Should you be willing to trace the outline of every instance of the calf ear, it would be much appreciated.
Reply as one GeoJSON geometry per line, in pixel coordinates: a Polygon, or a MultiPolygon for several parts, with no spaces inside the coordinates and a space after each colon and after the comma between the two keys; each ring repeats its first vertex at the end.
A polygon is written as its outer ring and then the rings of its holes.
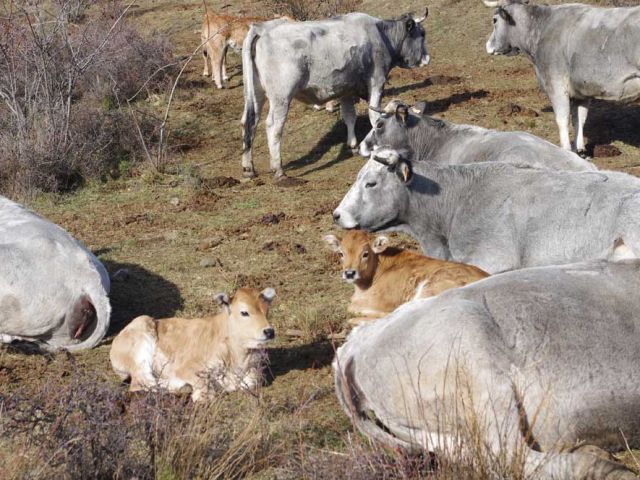
{"type": "Polygon", "coordinates": [[[399,104],[396,108],[395,115],[396,115],[396,119],[400,122],[406,127],[408,115],[408,108],[407,106],[403,104],[399,104]]]}
{"type": "Polygon", "coordinates": [[[372,245],[372,249],[374,253],[378,254],[383,252],[387,248],[389,241],[388,237],[384,236],[385,235],[380,235],[375,238],[372,245]]]}
{"type": "Polygon", "coordinates": [[[214,295],[214,300],[217,305],[221,307],[224,307],[228,312],[230,309],[230,299],[227,293],[223,292],[221,292],[214,295]]]}
{"type": "Polygon", "coordinates": [[[413,173],[411,165],[407,161],[403,161],[398,164],[397,169],[397,173],[400,178],[405,184],[409,184],[413,177],[413,173]]]}
{"type": "Polygon", "coordinates": [[[339,252],[341,246],[340,241],[336,236],[332,234],[329,234],[324,236],[323,235],[323,239],[329,246],[334,252],[339,252]]]}
{"type": "Polygon", "coordinates": [[[265,288],[259,295],[260,299],[264,301],[268,304],[270,305],[273,300],[276,296],[276,292],[275,289],[271,288],[265,288]]]}

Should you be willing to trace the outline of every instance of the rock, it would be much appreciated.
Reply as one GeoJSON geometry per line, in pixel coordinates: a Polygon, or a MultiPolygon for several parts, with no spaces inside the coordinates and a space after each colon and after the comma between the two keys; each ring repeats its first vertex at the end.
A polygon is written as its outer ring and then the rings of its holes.
{"type": "Polygon", "coordinates": [[[603,144],[594,146],[593,157],[611,157],[618,156],[622,154],[621,150],[615,146],[610,144],[603,144]]]}
{"type": "Polygon", "coordinates": [[[178,238],[178,232],[174,230],[174,231],[165,232],[163,236],[164,238],[164,240],[172,242],[176,241],[178,238]]]}
{"type": "Polygon", "coordinates": [[[205,257],[200,261],[199,265],[204,268],[208,268],[218,266],[222,267],[223,266],[221,261],[217,258],[205,257]]]}
{"type": "Polygon", "coordinates": [[[221,244],[223,240],[221,237],[210,237],[202,240],[200,242],[196,248],[197,251],[205,251],[213,248],[221,244]]]}
{"type": "Polygon", "coordinates": [[[169,201],[170,204],[177,207],[180,203],[180,199],[177,197],[172,197],[169,201]]]}
{"type": "Polygon", "coordinates": [[[114,281],[119,282],[123,282],[129,279],[130,277],[130,272],[127,268],[123,268],[118,270],[112,275],[111,279],[114,281]]]}
{"type": "Polygon", "coordinates": [[[527,107],[523,107],[514,103],[510,103],[503,107],[498,110],[498,115],[503,116],[514,116],[539,117],[539,113],[532,109],[527,107]]]}

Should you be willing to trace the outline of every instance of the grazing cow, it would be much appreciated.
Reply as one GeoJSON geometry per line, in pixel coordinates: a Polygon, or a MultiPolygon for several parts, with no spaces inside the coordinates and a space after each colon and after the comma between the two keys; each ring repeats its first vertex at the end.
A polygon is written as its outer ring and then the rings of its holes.
{"type": "Polygon", "coordinates": [[[484,1],[485,5],[497,8],[493,18],[494,27],[493,32],[486,45],[487,53],[497,55],[512,55],[523,51],[533,63],[541,88],[547,93],[552,104],[560,133],[561,146],[570,151],[569,118],[571,114],[576,134],[575,148],[581,153],[585,148],[583,129],[587,116],[590,98],[622,102],[628,102],[640,98],[640,7],[628,8],[601,8],[578,4],[556,5],[528,5],[522,0],[484,1]]]}
{"type": "Polygon", "coordinates": [[[192,319],[172,318],[156,320],[148,316],[137,317],[118,334],[111,347],[110,358],[113,369],[123,379],[131,378],[130,391],[160,388],[175,392],[188,385],[192,387],[192,399],[196,401],[206,397],[218,390],[231,391],[241,388],[254,388],[260,380],[259,349],[275,337],[275,333],[267,318],[269,307],[276,294],[274,289],[268,288],[260,292],[247,288],[242,288],[231,299],[224,293],[216,294],[215,299],[223,310],[214,317],[192,319]]]}
{"type": "Polygon", "coordinates": [[[369,157],[374,150],[381,147],[388,147],[401,151],[406,151],[414,158],[441,165],[452,164],[461,164],[491,161],[525,164],[540,168],[544,167],[556,170],[580,171],[597,170],[595,166],[574,153],[562,149],[540,138],[525,132],[504,132],[468,125],[458,125],[425,115],[426,102],[421,102],[410,108],[406,105],[397,101],[391,101],[385,108],[385,113],[379,118],[374,127],[360,145],[360,155],[369,157]]]}
{"type": "Polygon", "coordinates": [[[8,343],[14,340],[37,342],[43,349],[51,351],[62,349],[75,351],[94,347],[106,334],[110,321],[110,306],[108,296],[110,281],[105,268],[91,252],[62,228],[9,200],[0,196],[0,341],[8,343]]]}
{"type": "Polygon", "coordinates": [[[356,287],[348,311],[362,317],[350,319],[350,323],[355,324],[385,316],[402,304],[413,299],[430,297],[452,288],[460,287],[488,276],[487,273],[473,266],[430,258],[420,254],[388,246],[389,239],[385,236],[377,236],[373,240],[367,232],[360,230],[350,230],[340,239],[334,235],[326,235],[324,239],[333,251],[337,252],[341,257],[343,266],[342,278],[356,287]]]}
{"type": "MultiPolygon", "coordinates": [[[[427,11],[421,19],[406,15],[397,20],[383,20],[360,13],[354,13],[325,20],[309,22],[253,25],[243,44],[243,73],[245,104],[242,120],[244,134],[242,166],[245,177],[256,176],[252,159],[252,145],[265,97],[269,99],[269,112],[267,120],[267,133],[272,169],[278,178],[284,175],[281,164],[280,147],[282,134],[291,101],[295,98],[306,103],[321,104],[333,99],[340,99],[342,117],[347,125],[348,137],[347,143],[352,148],[356,148],[355,124],[356,116],[354,102],[359,98],[367,98],[371,107],[379,109],[384,85],[391,69],[396,66],[410,68],[428,64],[429,58],[425,44],[425,31],[421,24],[426,17],[427,11]]],[[[378,113],[370,110],[370,120],[374,123],[378,113]]]]}
{"type": "Polygon", "coordinates": [[[356,328],[338,350],[334,364],[336,392],[342,407],[362,433],[390,446],[452,453],[476,449],[493,459],[524,461],[524,477],[543,480],[574,479],[624,480],[638,478],[621,465],[605,459],[603,449],[618,451],[628,448],[640,448],[640,384],[637,380],[640,346],[640,261],[629,260],[618,263],[599,262],[534,268],[505,273],[434,297],[407,303],[383,319],[356,328]]]}
{"type": "Polygon", "coordinates": [[[492,162],[461,165],[439,166],[423,161],[410,161],[401,157],[397,151],[379,148],[360,171],[355,182],[334,213],[334,219],[343,229],[359,228],[374,232],[402,230],[416,238],[427,255],[474,265],[490,273],[526,267],[570,263],[584,260],[629,257],[640,257],[640,178],[618,172],[565,172],[492,162]]]}

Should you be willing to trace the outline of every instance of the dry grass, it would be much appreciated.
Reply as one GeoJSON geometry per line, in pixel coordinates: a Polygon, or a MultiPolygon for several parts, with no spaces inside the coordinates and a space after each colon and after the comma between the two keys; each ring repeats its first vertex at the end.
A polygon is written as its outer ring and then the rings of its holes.
{"type": "MultiPolygon", "coordinates": [[[[126,267],[131,275],[127,282],[114,282],[112,291],[113,319],[111,336],[138,314],[197,316],[214,311],[211,294],[240,285],[273,286],[279,292],[271,316],[279,337],[270,351],[269,381],[257,398],[240,393],[224,395],[199,413],[185,400],[144,395],[130,398],[111,372],[108,359],[109,339],[102,346],[68,360],[64,353],[51,356],[26,355],[0,346],[0,449],[0,464],[9,465],[15,479],[30,471],[30,477],[78,478],[75,468],[102,468],[111,473],[110,460],[141,472],[139,478],[184,478],[187,471],[214,474],[231,467],[238,476],[263,479],[336,478],[420,478],[429,475],[431,458],[410,456],[371,445],[356,434],[336,402],[330,365],[335,349],[325,336],[341,328],[353,288],[340,282],[336,262],[326,250],[320,236],[333,230],[330,213],[345,193],[363,162],[342,146],[347,132],[335,113],[317,112],[294,102],[286,126],[282,152],[288,174],[308,181],[300,187],[286,188],[274,184],[266,173],[269,161],[262,122],[255,143],[255,160],[261,176],[252,183],[225,182],[226,177],[240,178],[242,90],[238,56],[230,55],[230,88],[219,92],[201,76],[202,66],[197,60],[189,65],[178,87],[169,120],[172,161],[162,174],[138,165],[130,165],[120,178],[93,182],[71,195],[43,195],[26,201],[30,207],[61,225],[95,251],[111,273],[126,267]],[[73,466],[60,460],[67,447],[61,439],[50,441],[46,456],[40,445],[7,429],[7,401],[21,395],[26,409],[62,388],[73,403],[72,384],[83,390],[96,383],[98,390],[86,404],[107,416],[116,431],[141,433],[121,454],[112,449],[97,466],[81,455],[73,466]],[[165,416],[172,420],[155,426],[156,438],[143,436],[144,427],[130,427],[137,418],[145,426],[165,416]],[[109,399],[121,399],[126,413],[110,407],[109,399]],[[286,338],[287,328],[303,331],[302,338],[286,338]],[[284,214],[277,223],[262,222],[264,216],[284,214]],[[185,434],[193,445],[193,451],[178,442],[185,434]],[[199,248],[204,239],[219,239],[203,250],[199,248]],[[204,433],[193,427],[201,422],[209,426],[204,433]]],[[[460,20],[460,2],[433,0],[426,25],[432,62],[426,69],[392,71],[387,97],[399,97],[406,101],[428,100],[430,113],[452,121],[508,130],[524,129],[557,143],[557,129],[546,96],[538,91],[532,68],[524,58],[487,57],[483,47],[491,27],[490,12],[478,1],[465,3],[464,21],[460,20]],[[536,110],[538,117],[502,116],[497,112],[510,102],[536,110]]],[[[140,0],[130,19],[145,35],[168,35],[178,57],[190,54],[199,42],[202,1],[140,0]]],[[[615,144],[624,153],[618,157],[596,159],[597,166],[639,173],[640,109],[634,104],[627,106],[596,106],[587,123],[586,134],[590,141],[615,144]]],[[[386,17],[421,8],[422,3],[363,0],[360,10],[386,17]]],[[[91,417],[77,400],[65,421],[72,440],[74,427],[91,439],[91,417]],[[81,419],[80,425],[71,424],[72,417],[81,419]]],[[[254,13],[265,6],[260,2],[235,2],[225,11],[254,13]]],[[[439,471],[444,478],[479,478],[450,466],[439,471]]],[[[369,130],[363,104],[357,126],[359,139],[369,130]]],[[[94,444],[86,440],[80,444],[88,452],[100,451],[100,436],[94,444]]],[[[151,109],[166,104],[166,96],[160,93],[149,101],[151,109]]],[[[219,12],[227,1],[207,0],[209,7],[219,12]]],[[[633,457],[627,453],[624,461],[633,466],[633,457]]]]}

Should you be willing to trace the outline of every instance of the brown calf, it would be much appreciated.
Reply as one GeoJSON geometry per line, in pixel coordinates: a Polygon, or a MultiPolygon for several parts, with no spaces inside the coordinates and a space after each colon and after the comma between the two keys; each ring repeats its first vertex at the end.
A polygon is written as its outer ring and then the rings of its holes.
{"type": "Polygon", "coordinates": [[[394,247],[388,247],[388,238],[384,236],[371,237],[366,231],[350,230],[340,239],[334,235],[326,235],[324,239],[333,251],[340,253],[343,267],[342,278],[356,287],[348,311],[361,317],[349,320],[354,324],[383,317],[404,303],[414,299],[430,297],[452,288],[457,288],[490,275],[475,266],[436,259],[394,247]]]}
{"type": "Polygon", "coordinates": [[[113,369],[123,379],[131,378],[130,391],[160,388],[175,392],[188,384],[192,389],[192,399],[196,401],[213,393],[217,390],[231,391],[241,388],[254,388],[259,381],[258,349],[275,337],[274,329],[267,320],[268,311],[276,290],[268,288],[259,293],[252,289],[242,288],[231,299],[224,293],[215,295],[215,300],[223,309],[215,317],[191,319],[173,318],[156,320],[148,316],[137,317],[118,334],[111,345],[110,358],[113,369]]]}

